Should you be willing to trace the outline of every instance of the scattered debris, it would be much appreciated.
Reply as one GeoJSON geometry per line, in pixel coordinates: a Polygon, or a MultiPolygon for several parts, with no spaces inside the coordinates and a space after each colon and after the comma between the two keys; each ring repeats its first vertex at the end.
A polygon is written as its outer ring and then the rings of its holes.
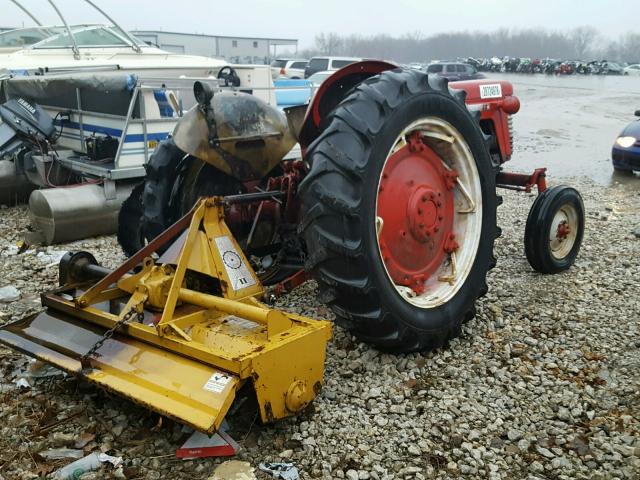
{"type": "Polygon", "coordinates": [[[31,385],[26,378],[20,378],[16,380],[15,383],[18,388],[31,388],[31,385]]]}
{"type": "Polygon", "coordinates": [[[84,478],[83,474],[100,469],[103,463],[110,463],[117,468],[123,461],[122,457],[116,457],[101,453],[93,453],[69,464],[57,471],[51,477],[56,480],[73,480],[82,477],[84,478]]]}
{"type": "Polygon", "coordinates": [[[88,444],[95,439],[95,434],[91,433],[84,433],[77,437],[74,444],[74,448],[79,448],[79,449],[83,448],[88,444]]]}
{"type": "Polygon", "coordinates": [[[17,375],[24,378],[43,378],[66,375],[66,373],[56,368],[51,365],[39,360],[34,359],[30,359],[28,368],[24,371],[17,375]]]}
{"type": "Polygon", "coordinates": [[[84,454],[82,450],[66,448],[57,448],[43,451],[39,453],[43,458],[51,460],[75,458],[76,459],[82,458],[84,454]]]}
{"type": "Polygon", "coordinates": [[[188,439],[176,452],[176,457],[185,459],[211,457],[235,456],[239,449],[239,445],[222,429],[210,437],[200,432],[194,432],[188,439]]]}
{"type": "Polygon", "coordinates": [[[29,246],[30,246],[27,242],[23,240],[19,240],[16,244],[17,250],[17,254],[21,254],[28,250],[29,246]]]}
{"type": "Polygon", "coordinates": [[[278,478],[284,480],[299,480],[299,473],[296,467],[291,463],[262,463],[259,465],[259,469],[264,472],[269,473],[274,477],[272,478],[278,478]]]}
{"type": "Polygon", "coordinates": [[[640,238],[640,227],[639,227],[634,230],[633,229],[633,233],[636,238],[640,238]]]}
{"type": "Polygon", "coordinates": [[[247,462],[233,460],[229,460],[219,465],[214,472],[207,480],[258,480],[254,472],[254,468],[247,462]]]}
{"type": "Polygon", "coordinates": [[[12,286],[7,286],[0,288],[0,302],[6,303],[10,303],[19,300],[21,297],[21,293],[16,287],[12,286]]]}

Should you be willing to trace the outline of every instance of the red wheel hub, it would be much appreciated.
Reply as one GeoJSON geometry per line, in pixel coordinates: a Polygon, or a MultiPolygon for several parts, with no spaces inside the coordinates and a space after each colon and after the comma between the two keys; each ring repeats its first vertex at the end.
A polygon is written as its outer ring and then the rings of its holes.
{"type": "Polygon", "coordinates": [[[566,239],[570,232],[570,228],[567,222],[563,221],[558,225],[557,230],[556,237],[559,239],[566,239]]]}
{"type": "Polygon", "coordinates": [[[440,157],[424,143],[419,132],[415,132],[408,139],[408,143],[389,158],[384,168],[380,182],[377,203],[377,215],[383,219],[383,227],[379,237],[379,243],[384,263],[390,276],[395,284],[410,287],[418,294],[424,293],[425,283],[439,268],[447,256],[458,248],[453,232],[454,214],[454,196],[453,191],[458,173],[445,167],[440,157]]]}

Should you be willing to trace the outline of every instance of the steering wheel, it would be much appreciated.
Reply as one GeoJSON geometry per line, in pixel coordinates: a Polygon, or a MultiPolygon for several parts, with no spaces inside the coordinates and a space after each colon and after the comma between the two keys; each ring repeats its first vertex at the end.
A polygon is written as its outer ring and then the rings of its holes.
{"type": "Polygon", "coordinates": [[[227,87],[231,86],[235,87],[239,87],[241,83],[240,79],[237,73],[233,68],[229,66],[224,66],[226,67],[221,68],[217,75],[217,78],[224,81],[224,85],[221,85],[227,87]]]}

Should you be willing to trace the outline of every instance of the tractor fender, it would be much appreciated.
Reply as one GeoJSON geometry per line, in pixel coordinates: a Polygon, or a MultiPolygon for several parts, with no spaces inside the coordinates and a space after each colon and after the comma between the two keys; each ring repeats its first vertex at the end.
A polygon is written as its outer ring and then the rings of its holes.
{"type": "Polygon", "coordinates": [[[352,89],[366,79],[388,70],[399,68],[394,64],[383,61],[372,61],[368,60],[351,64],[337,71],[325,80],[318,89],[307,110],[306,115],[298,136],[300,145],[303,151],[319,136],[323,129],[322,125],[323,121],[348,94],[352,89]]]}

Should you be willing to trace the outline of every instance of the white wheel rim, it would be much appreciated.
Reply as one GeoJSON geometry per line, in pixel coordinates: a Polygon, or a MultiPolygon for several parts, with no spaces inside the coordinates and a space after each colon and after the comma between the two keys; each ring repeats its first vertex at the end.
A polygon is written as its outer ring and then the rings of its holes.
{"type": "Polygon", "coordinates": [[[557,260],[561,260],[568,256],[575,244],[577,236],[579,224],[578,215],[577,211],[573,205],[566,204],[559,208],[555,214],[551,224],[548,237],[549,239],[549,246],[551,255],[557,260]]]}
{"type": "Polygon", "coordinates": [[[475,159],[466,141],[459,131],[449,123],[437,117],[424,117],[412,123],[398,135],[385,160],[378,183],[378,192],[376,196],[376,231],[378,235],[378,250],[388,278],[402,299],[414,306],[425,309],[432,309],[449,302],[465,283],[475,262],[482,232],[482,189],[475,159]],[[438,155],[447,169],[456,171],[459,176],[453,191],[454,204],[453,232],[459,247],[443,261],[436,274],[430,276],[424,283],[424,292],[416,293],[413,289],[403,285],[398,285],[393,279],[385,262],[379,239],[380,231],[384,229],[385,219],[379,215],[378,202],[381,189],[382,175],[392,155],[407,145],[408,136],[417,131],[422,135],[424,143],[438,155]]]}

